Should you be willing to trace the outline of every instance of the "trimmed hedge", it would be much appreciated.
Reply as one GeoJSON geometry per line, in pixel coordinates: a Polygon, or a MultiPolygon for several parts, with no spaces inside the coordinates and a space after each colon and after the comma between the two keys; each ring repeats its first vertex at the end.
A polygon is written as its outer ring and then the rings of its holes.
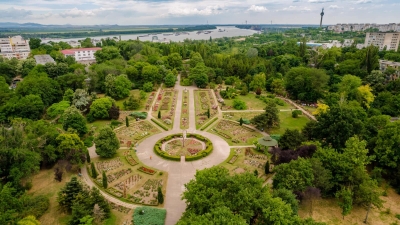
{"type": "Polygon", "coordinates": [[[135,225],[147,224],[156,225],[164,225],[165,223],[166,214],[166,210],[157,208],[149,207],[143,206],[145,207],[137,207],[134,211],[133,217],[133,221],[135,225]]]}
{"type": "Polygon", "coordinates": [[[151,121],[152,121],[158,125],[159,126],[166,131],[168,131],[168,128],[166,127],[162,124],[156,120],[152,118],[151,121]]]}
{"type": "MultiPolygon", "coordinates": [[[[207,156],[208,155],[212,152],[213,148],[212,142],[208,139],[200,135],[196,134],[187,134],[188,138],[192,137],[204,142],[205,142],[206,148],[205,150],[199,152],[195,155],[191,156],[185,156],[185,160],[188,161],[192,161],[200,159],[207,156]]],[[[174,138],[181,138],[183,134],[175,134],[164,137],[155,143],[154,147],[154,152],[161,157],[170,160],[175,161],[179,161],[181,160],[181,156],[172,156],[170,155],[166,152],[161,149],[163,140],[164,141],[168,141],[173,139],[174,138]]]]}
{"type": "Polygon", "coordinates": [[[201,129],[202,131],[206,129],[217,120],[218,120],[218,117],[216,117],[211,120],[211,121],[201,128],[200,127],[200,131],[201,129]]]}

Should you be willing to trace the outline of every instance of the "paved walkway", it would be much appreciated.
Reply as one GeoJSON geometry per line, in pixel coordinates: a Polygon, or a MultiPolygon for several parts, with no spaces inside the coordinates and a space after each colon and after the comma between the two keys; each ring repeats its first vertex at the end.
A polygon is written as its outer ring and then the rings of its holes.
{"type": "MultiPolygon", "coordinates": [[[[168,172],[168,178],[164,206],[167,210],[166,225],[174,225],[181,217],[186,208],[186,204],[182,199],[182,194],[185,190],[184,184],[188,183],[194,177],[196,170],[200,170],[214,166],[219,164],[226,160],[229,156],[231,148],[248,147],[253,147],[252,145],[246,146],[229,146],[227,142],[218,136],[204,131],[196,130],[194,92],[197,88],[193,86],[186,87],[180,86],[180,78],[179,76],[175,88],[178,92],[174,118],[173,129],[169,131],[165,131],[151,136],[142,141],[136,148],[139,160],[145,165],[164,171],[168,172]],[[180,126],[183,91],[189,91],[189,124],[188,133],[193,133],[202,135],[212,141],[214,149],[210,155],[200,160],[189,162],[182,161],[180,162],[166,160],[156,155],[153,150],[154,145],[157,141],[166,136],[171,134],[182,133],[180,126]]],[[[128,208],[134,208],[141,205],[130,204],[123,202],[116,198],[108,194],[101,191],[101,194],[108,200],[116,204],[124,206],[128,208]]],[[[90,187],[95,185],[90,178],[85,167],[82,167],[82,178],[90,187]]],[[[89,148],[90,157],[94,158],[98,157],[95,151],[95,146],[89,148]]],[[[152,105],[148,111],[148,119],[155,127],[159,127],[150,121],[152,117],[151,113],[152,105]]],[[[218,107],[218,118],[222,119],[222,112],[218,107]]],[[[154,105],[160,89],[156,93],[153,102],[154,105]]],[[[217,100],[214,92],[213,97],[215,101],[217,100]]],[[[253,111],[265,111],[263,110],[250,110],[253,111]]]]}
{"type": "Polygon", "coordinates": [[[277,98],[279,98],[285,101],[294,106],[299,110],[301,110],[303,114],[307,116],[309,118],[315,121],[316,121],[316,120],[315,116],[310,113],[306,110],[304,109],[300,106],[291,100],[283,97],[277,96],[277,98]]]}

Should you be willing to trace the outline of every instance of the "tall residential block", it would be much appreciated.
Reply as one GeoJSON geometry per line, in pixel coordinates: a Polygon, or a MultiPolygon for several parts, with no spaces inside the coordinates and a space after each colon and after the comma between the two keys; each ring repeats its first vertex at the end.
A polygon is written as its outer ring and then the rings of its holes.
{"type": "Polygon", "coordinates": [[[366,36],[365,42],[365,46],[373,45],[379,47],[379,50],[383,50],[386,47],[387,50],[392,50],[397,51],[399,47],[400,36],[400,32],[395,32],[391,33],[367,33],[366,36]]]}
{"type": "Polygon", "coordinates": [[[29,56],[30,52],[30,49],[29,42],[25,40],[20,36],[13,36],[15,37],[4,38],[0,38],[0,56],[10,59],[13,58],[21,59],[25,59],[29,56]]]}

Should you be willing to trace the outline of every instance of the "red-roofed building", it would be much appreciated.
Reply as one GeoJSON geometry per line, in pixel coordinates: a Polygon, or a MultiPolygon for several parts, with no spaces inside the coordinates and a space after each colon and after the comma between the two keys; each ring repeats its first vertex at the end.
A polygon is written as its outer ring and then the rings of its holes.
{"type": "Polygon", "coordinates": [[[102,49],[98,47],[94,47],[92,48],[88,48],[70,49],[63,50],[60,52],[66,56],[64,57],[70,56],[74,57],[77,62],[82,61],[95,60],[95,58],[94,53],[99,50],[101,50],[102,49]]]}

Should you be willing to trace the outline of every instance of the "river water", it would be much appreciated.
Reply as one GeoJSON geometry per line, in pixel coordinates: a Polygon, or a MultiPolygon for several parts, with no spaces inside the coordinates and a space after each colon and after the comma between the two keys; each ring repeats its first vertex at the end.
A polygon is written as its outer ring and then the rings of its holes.
{"type": "MultiPolygon", "coordinates": [[[[148,34],[135,34],[121,35],[121,40],[136,40],[139,36],[139,40],[144,41],[152,41],[154,37],[157,37],[158,41],[163,41],[167,42],[171,41],[176,42],[181,42],[186,39],[197,40],[207,40],[211,37],[212,39],[226,37],[246,36],[250,36],[255,33],[257,33],[257,31],[245,29],[240,29],[233,26],[218,26],[217,28],[212,30],[207,30],[212,32],[208,34],[204,34],[205,30],[198,34],[198,31],[188,32],[185,34],[175,35],[175,33],[164,33],[150,34],[146,36],[148,34]],[[165,34],[173,34],[171,35],[163,35],[165,34]]],[[[86,39],[84,38],[72,38],[70,39],[46,39],[41,42],[46,43],[50,41],[57,42],[62,41],[66,42],[71,41],[76,41],[86,39]]],[[[109,36],[97,36],[93,37],[89,36],[90,38],[98,40],[107,38],[120,37],[117,35],[111,35],[109,36]]]]}

